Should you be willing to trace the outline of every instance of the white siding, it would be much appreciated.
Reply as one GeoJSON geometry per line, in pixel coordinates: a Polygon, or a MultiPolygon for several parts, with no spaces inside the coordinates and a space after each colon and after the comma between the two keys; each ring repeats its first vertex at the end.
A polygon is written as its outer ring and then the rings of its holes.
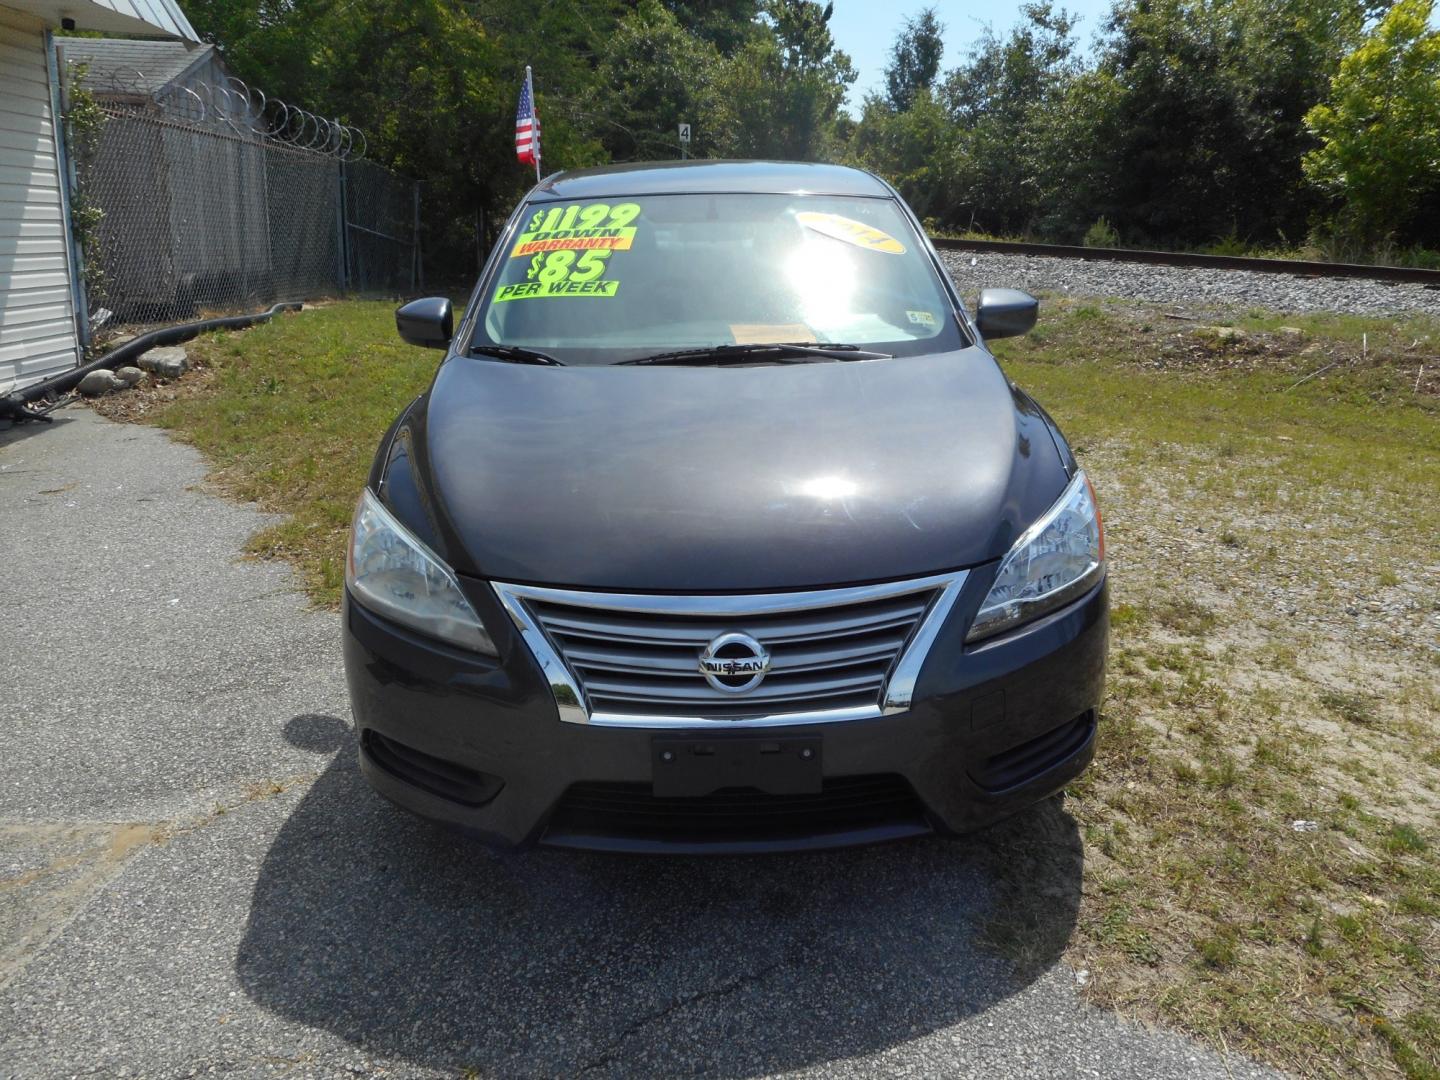
{"type": "Polygon", "coordinates": [[[62,209],[61,184],[47,72],[43,23],[33,17],[0,5],[0,394],[76,365],[79,355],[76,337],[62,209]]]}
{"type": "Polygon", "coordinates": [[[107,9],[142,20],[146,23],[176,37],[192,40],[199,39],[175,0],[92,0],[94,6],[107,9]]]}
{"type": "Polygon", "coordinates": [[[194,41],[198,38],[175,0],[8,0],[7,6],[37,17],[53,28],[58,26],[64,17],[73,18],[79,29],[147,36],[170,36],[194,41]]]}

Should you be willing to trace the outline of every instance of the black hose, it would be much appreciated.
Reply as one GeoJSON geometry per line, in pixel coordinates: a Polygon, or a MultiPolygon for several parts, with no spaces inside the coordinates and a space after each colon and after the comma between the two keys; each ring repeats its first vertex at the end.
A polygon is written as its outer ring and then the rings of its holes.
{"type": "Polygon", "coordinates": [[[202,333],[218,329],[240,329],[265,322],[281,311],[299,311],[303,305],[298,302],[282,302],[261,313],[214,318],[168,327],[142,335],[93,361],[14,392],[0,399],[0,419],[22,420],[43,418],[53,407],[30,408],[31,404],[72,390],[90,372],[103,369],[113,369],[155,347],[178,344],[192,339],[202,333]]]}

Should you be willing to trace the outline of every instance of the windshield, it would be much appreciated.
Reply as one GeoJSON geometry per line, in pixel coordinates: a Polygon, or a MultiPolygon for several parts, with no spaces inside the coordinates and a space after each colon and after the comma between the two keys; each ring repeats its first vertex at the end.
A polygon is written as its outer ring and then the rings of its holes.
{"type": "Polygon", "coordinates": [[[519,231],[488,290],[472,344],[523,346],[550,354],[567,364],[616,363],[666,351],[724,345],[790,342],[851,344],[899,356],[960,348],[964,343],[940,280],[908,219],[893,199],[765,194],[684,194],[604,201],[531,203],[523,212],[519,231]]]}

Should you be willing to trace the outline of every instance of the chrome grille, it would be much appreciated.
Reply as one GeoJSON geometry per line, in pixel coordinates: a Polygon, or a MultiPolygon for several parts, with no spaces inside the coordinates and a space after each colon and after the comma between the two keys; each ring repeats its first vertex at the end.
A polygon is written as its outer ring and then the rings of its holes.
{"type": "Polygon", "coordinates": [[[914,653],[915,669],[965,576],[958,574],[872,586],[806,592],[749,595],[673,596],[589,593],[496,583],[495,589],[548,674],[564,719],[637,726],[668,726],[699,723],[792,723],[878,716],[885,706],[887,685],[914,653]],[[756,688],[739,694],[714,688],[699,671],[699,654],[714,638],[737,631],[758,640],[772,658],[768,673],[756,688]]]}

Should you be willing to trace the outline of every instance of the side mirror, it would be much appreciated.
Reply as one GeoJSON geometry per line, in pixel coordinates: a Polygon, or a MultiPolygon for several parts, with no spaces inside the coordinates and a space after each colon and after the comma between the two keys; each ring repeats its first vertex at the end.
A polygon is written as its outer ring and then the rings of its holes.
{"type": "Polygon", "coordinates": [[[1039,304],[1037,299],[1023,291],[1003,288],[982,289],[977,307],[976,326],[986,340],[1023,335],[1033,328],[1037,321],[1039,304]]]}
{"type": "Polygon", "coordinates": [[[396,310],[396,325],[401,339],[413,345],[431,348],[447,348],[453,336],[454,322],[451,300],[443,297],[430,297],[411,301],[396,310]]]}

